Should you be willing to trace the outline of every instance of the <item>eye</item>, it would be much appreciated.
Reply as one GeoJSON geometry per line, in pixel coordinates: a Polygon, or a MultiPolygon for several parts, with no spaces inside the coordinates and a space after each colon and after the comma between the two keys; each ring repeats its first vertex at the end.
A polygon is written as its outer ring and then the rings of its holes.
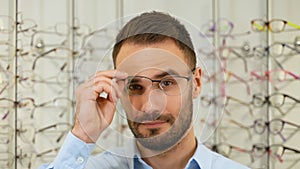
{"type": "Polygon", "coordinates": [[[170,78],[162,80],[160,84],[162,88],[163,87],[170,87],[176,85],[177,85],[177,84],[176,80],[172,78],[170,78]]]}
{"type": "Polygon", "coordinates": [[[170,86],[174,83],[172,81],[162,81],[162,86],[170,86]]]}
{"type": "Polygon", "coordinates": [[[128,86],[128,90],[134,91],[135,90],[143,90],[143,86],[142,86],[138,84],[129,84],[128,86]]]}

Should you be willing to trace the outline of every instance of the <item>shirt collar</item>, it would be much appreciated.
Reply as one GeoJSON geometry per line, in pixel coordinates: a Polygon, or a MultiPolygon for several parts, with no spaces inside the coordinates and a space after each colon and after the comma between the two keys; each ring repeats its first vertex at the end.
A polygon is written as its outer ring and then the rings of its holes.
{"type": "MultiPolygon", "coordinates": [[[[197,146],[196,150],[194,154],[190,159],[187,165],[188,167],[194,160],[199,167],[199,168],[204,169],[210,169],[212,164],[212,156],[211,151],[207,148],[200,142],[197,139],[197,146]]],[[[131,157],[130,161],[128,161],[129,163],[130,168],[133,168],[134,164],[134,162],[140,162],[143,166],[146,165],[148,166],[141,157],[140,153],[138,149],[135,141],[132,141],[126,146],[128,151],[126,151],[127,153],[127,157],[131,157]],[[133,160],[136,159],[138,160],[133,160]]]]}
{"type": "Polygon", "coordinates": [[[194,154],[190,160],[189,163],[193,160],[195,160],[198,165],[201,169],[210,169],[212,164],[212,155],[211,151],[202,144],[202,143],[197,141],[197,148],[194,154]]]}

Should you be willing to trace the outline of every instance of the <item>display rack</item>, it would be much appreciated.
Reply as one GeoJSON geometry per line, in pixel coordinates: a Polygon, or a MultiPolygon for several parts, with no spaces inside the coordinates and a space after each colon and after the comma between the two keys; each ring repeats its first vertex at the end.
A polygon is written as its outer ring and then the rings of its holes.
{"type": "MultiPolygon", "coordinates": [[[[221,123],[217,123],[219,115],[212,121],[199,120],[217,129],[210,139],[204,142],[206,146],[229,158],[256,169],[286,169],[299,168],[300,150],[299,142],[300,138],[299,127],[300,93],[299,89],[300,79],[300,21],[297,8],[300,4],[297,0],[284,1],[276,0],[250,0],[246,1],[226,0],[212,0],[212,18],[202,19],[199,29],[211,41],[214,47],[212,51],[197,49],[203,60],[208,63],[214,63],[213,70],[210,75],[204,74],[202,79],[204,85],[213,86],[213,93],[204,92],[201,96],[201,110],[216,110],[223,109],[223,115],[221,123]]],[[[112,1],[103,6],[104,2],[96,0],[91,2],[80,0],[53,0],[49,1],[31,0],[26,1],[16,0],[1,0],[0,13],[0,143],[0,168],[13,168],[17,169],[36,168],[40,165],[53,160],[73,124],[75,101],[74,88],[85,80],[97,70],[111,68],[111,60],[102,59],[107,55],[113,44],[113,35],[119,29],[101,29],[110,21],[131,14],[129,8],[126,4],[135,0],[129,2],[120,0],[112,1]],[[99,39],[105,39],[104,43],[94,45],[89,42],[90,38],[95,36],[99,39]],[[102,64],[99,68],[99,58],[102,64]]],[[[119,146],[123,145],[122,137],[107,132],[101,137],[107,138],[105,144],[112,146],[119,146]]],[[[127,132],[126,121],[116,118],[111,128],[119,132],[127,132]]],[[[102,151],[101,147],[97,147],[94,153],[102,151]]]]}

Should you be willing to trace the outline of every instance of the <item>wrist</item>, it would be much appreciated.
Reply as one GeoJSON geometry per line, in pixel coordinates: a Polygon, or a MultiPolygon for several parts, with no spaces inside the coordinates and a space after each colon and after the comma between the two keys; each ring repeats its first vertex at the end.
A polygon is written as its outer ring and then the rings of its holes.
{"type": "Polygon", "coordinates": [[[95,143],[98,137],[96,138],[94,138],[91,136],[79,126],[79,127],[75,125],[71,131],[72,134],[81,140],[86,143],[95,143]]]}

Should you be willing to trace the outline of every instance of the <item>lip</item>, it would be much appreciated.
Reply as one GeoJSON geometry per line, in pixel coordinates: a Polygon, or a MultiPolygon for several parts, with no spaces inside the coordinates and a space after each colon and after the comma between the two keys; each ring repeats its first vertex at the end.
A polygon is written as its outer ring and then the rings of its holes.
{"type": "Polygon", "coordinates": [[[141,125],[147,128],[158,128],[167,123],[166,121],[144,121],[146,122],[142,122],[141,125]]]}

